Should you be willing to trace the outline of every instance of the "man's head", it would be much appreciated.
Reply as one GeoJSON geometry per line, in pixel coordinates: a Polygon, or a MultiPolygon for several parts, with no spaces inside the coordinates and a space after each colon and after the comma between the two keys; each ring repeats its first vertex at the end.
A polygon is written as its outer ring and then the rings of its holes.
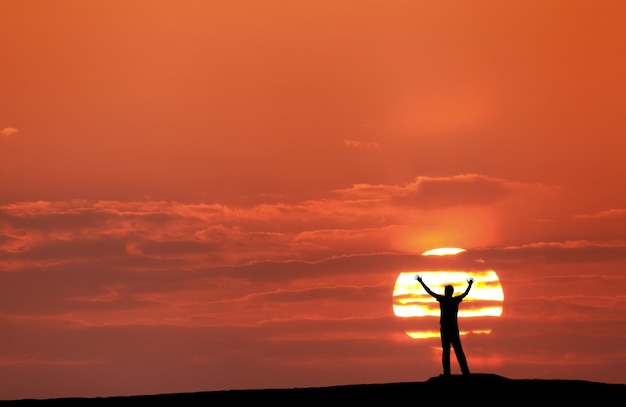
{"type": "Polygon", "coordinates": [[[445,296],[450,297],[451,297],[454,291],[454,289],[452,285],[446,285],[445,288],[445,296]]]}

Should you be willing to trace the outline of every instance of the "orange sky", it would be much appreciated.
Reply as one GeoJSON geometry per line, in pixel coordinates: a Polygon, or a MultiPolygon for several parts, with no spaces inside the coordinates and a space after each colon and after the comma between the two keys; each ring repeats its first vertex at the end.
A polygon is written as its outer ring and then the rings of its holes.
{"type": "MultiPolygon", "coordinates": [[[[626,171],[626,33],[623,1],[411,1],[317,0],[313,1],[111,0],[0,0],[0,383],[0,399],[127,395],[247,388],[294,387],[423,380],[441,373],[438,339],[411,339],[391,307],[396,276],[428,267],[420,252],[442,246],[463,247],[498,273],[504,292],[503,315],[487,322],[493,333],[462,337],[471,370],[517,378],[561,378],[626,383],[626,194],[622,185],[626,171]]],[[[437,319],[419,321],[437,330],[437,319]]]]}

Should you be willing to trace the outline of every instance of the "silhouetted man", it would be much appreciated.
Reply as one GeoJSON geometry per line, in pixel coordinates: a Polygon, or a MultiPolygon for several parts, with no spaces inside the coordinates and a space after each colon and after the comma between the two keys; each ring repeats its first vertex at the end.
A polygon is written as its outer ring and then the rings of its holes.
{"type": "Polygon", "coordinates": [[[436,299],[440,304],[440,332],[442,348],[442,360],[444,375],[450,375],[450,347],[452,346],[461,369],[464,375],[470,374],[465,355],[461,344],[457,318],[459,305],[465,296],[467,296],[472,286],[473,282],[472,278],[468,278],[468,286],[464,293],[457,296],[453,296],[454,289],[452,285],[445,286],[445,295],[436,294],[423,282],[421,276],[415,276],[416,280],[421,283],[426,292],[436,299]]]}

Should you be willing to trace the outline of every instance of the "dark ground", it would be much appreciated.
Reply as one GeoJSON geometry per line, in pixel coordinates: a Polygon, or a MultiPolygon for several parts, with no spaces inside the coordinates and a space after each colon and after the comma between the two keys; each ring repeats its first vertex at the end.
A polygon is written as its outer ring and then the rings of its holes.
{"type": "Polygon", "coordinates": [[[521,403],[533,403],[537,406],[576,404],[582,403],[626,405],[626,384],[611,384],[577,380],[511,379],[492,374],[473,374],[469,376],[454,375],[449,377],[434,377],[424,382],[408,382],[381,384],[364,384],[309,388],[213,391],[206,392],[163,394],[114,397],[82,398],[65,398],[38,400],[32,399],[5,401],[0,401],[0,406],[87,406],[152,405],[158,404],[183,406],[204,405],[233,405],[246,402],[265,403],[272,405],[304,405],[325,403],[335,405],[346,404],[352,406],[356,403],[385,405],[392,405],[396,403],[419,405],[435,402],[440,405],[461,405],[500,406],[517,405],[521,403]]]}

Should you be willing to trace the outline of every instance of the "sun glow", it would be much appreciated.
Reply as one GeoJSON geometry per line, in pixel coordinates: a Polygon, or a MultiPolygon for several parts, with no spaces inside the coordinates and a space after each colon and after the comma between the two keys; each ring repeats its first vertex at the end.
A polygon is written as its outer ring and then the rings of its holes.
{"type": "MultiPolygon", "coordinates": [[[[490,318],[501,317],[503,310],[504,293],[498,275],[494,270],[487,268],[482,260],[469,258],[460,262],[443,262],[441,268],[434,268],[401,272],[398,276],[393,291],[393,311],[396,316],[403,319],[409,327],[405,330],[408,336],[415,339],[424,339],[439,335],[439,331],[433,332],[429,322],[429,329],[419,329],[422,325],[426,327],[424,317],[438,318],[440,313],[438,302],[429,295],[415,278],[419,274],[425,283],[435,292],[443,294],[446,285],[452,285],[455,291],[454,295],[460,295],[467,288],[467,281],[470,277],[474,279],[474,283],[469,294],[463,301],[458,314],[459,318],[463,318],[467,320],[459,324],[467,326],[463,334],[470,332],[476,334],[489,334],[492,328],[484,326],[490,318]]],[[[462,249],[442,248],[424,252],[423,256],[440,256],[459,259],[456,255],[466,251],[462,249]]],[[[447,260],[443,257],[441,261],[447,260]]]]}
{"type": "MultiPolygon", "coordinates": [[[[422,331],[406,331],[407,335],[414,339],[425,339],[440,338],[440,331],[424,330],[422,331]]],[[[491,333],[491,330],[472,330],[471,333],[476,334],[487,334],[491,333]]],[[[459,331],[460,336],[467,335],[471,331],[459,331]]]]}
{"type": "Polygon", "coordinates": [[[427,256],[434,255],[441,256],[450,255],[454,255],[465,251],[464,249],[458,248],[439,248],[435,249],[429,250],[423,253],[422,254],[422,255],[427,256]]]}

